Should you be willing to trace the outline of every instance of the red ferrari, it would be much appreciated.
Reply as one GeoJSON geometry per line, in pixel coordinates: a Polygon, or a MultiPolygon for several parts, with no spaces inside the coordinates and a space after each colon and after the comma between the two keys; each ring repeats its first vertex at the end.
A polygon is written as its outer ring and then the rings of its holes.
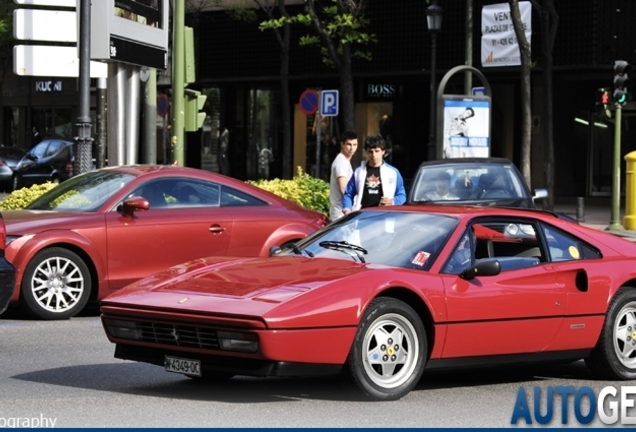
{"type": "Polygon", "coordinates": [[[272,252],[272,256],[256,258],[209,258],[190,261],[138,281],[106,298],[101,305],[103,326],[110,341],[116,344],[115,357],[161,365],[168,371],[211,380],[240,375],[263,376],[292,376],[342,373],[350,375],[367,397],[382,400],[400,399],[415,386],[425,369],[518,362],[584,360],[599,377],[610,379],[636,379],[636,245],[616,236],[581,226],[547,211],[434,205],[375,208],[352,213],[296,243],[272,252]]]}
{"type": "Polygon", "coordinates": [[[65,181],[30,204],[26,210],[2,212],[7,234],[4,258],[17,269],[10,302],[18,303],[31,314],[42,319],[61,319],[74,316],[89,302],[94,302],[134,281],[179,263],[207,256],[267,256],[272,246],[297,241],[324,226],[328,221],[324,215],[301,207],[261,189],[231,178],[200,170],[170,166],[140,165],[108,168],[92,171],[65,181]]]}

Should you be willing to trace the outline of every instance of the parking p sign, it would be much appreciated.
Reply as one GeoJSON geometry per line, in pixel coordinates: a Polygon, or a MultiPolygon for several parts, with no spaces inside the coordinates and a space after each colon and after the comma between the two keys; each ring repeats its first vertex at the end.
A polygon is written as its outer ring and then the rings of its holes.
{"type": "Polygon", "coordinates": [[[322,90],[321,93],[320,114],[323,116],[338,116],[339,96],[338,90],[322,90]]]}

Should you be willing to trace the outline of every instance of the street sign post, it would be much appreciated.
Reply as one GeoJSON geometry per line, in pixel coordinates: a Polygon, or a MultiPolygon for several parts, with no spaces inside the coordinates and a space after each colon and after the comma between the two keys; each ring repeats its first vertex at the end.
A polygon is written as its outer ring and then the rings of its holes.
{"type": "Polygon", "coordinates": [[[339,98],[339,94],[338,90],[321,90],[321,95],[320,112],[321,116],[338,116],[339,98]]]}

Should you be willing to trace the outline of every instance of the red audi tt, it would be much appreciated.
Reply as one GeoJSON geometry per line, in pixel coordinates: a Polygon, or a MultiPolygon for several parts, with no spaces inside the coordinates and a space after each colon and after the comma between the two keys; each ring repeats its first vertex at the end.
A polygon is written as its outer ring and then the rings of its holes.
{"type": "Polygon", "coordinates": [[[263,190],[234,179],[205,171],[171,166],[135,166],[113,167],[92,171],[63,182],[33,202],[24,210],[3,212],[2,216],[6,225],[6,245],[3,257],[16,268],[15,281],[11,301],[40,319],[61,319],[74,316],[89,302],[94,302],[134,281],[179,263],[206,256],[267,256],[271,246],[300,240],[329,222],[323,214],[303,208],[263,190]]]}
{"type": "Polygon", "coordinates": [[[198,258],[138,281],[106,298],[101,304],[102,320],[108,339],[116,344],[115,357],[164,366],[165,370],[203,379],[221,379],[235,375],[289,376],[348,373],[368,397],[384,400],[399,399],[414,387],[425,369],[518,362],[584,360],[598,376],[609,379],[636,379],[636,244],[615,236],[578,225],[546,211],[430,205],[385,207],[355,212],[266,258],[198,258]]]}

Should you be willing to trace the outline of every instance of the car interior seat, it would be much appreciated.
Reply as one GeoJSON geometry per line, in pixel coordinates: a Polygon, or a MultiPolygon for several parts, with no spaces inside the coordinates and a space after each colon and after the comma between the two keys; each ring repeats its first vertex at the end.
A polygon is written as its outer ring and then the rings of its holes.
{"type": "Polygon", "coordinates": [[[194,188],[189,185],[185,185],[175,190],[175,196],[177,199],[178,203],[185,204],[197,204],[201,201],[194,188]]]}
{"type": "Polygon", "coordinates": [[[477,239],[476,243],[475,256],[476,259],[491,258],[495,256],[494,247],[493,243],[491,239],[477,239]]]}
{"type": "Polygon", "coordinates": [[[463,178],[455,180],[455,184],[454,193],[461,199],[468,199],[471,197],[473,188],[470,184],[466,186],[466,180],[463,178]]]}

